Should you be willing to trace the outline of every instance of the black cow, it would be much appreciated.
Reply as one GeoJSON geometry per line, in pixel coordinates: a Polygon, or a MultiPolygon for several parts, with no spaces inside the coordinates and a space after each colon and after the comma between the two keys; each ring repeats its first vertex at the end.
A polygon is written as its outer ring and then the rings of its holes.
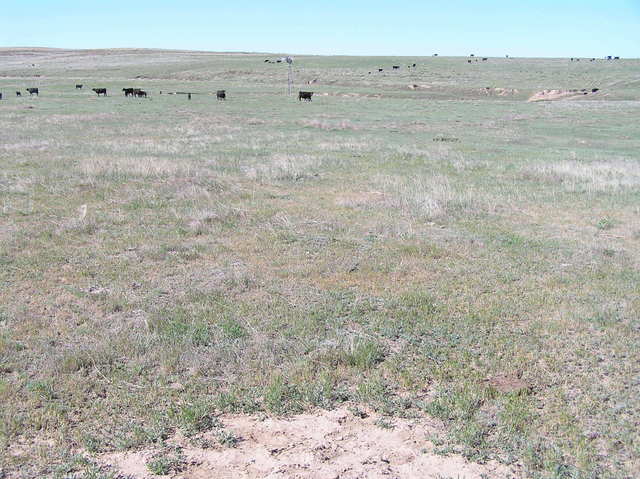
{"type": "Polygon", "coordinates": [[[614,60],[618,60],[621,58],[619,56],[615,56],[614,59],[614,60]]]}
{"type": "Polygon", "coordinates": [[[412,66],[414,69],[416,67],[416,63],[413,63],[412,66]]]}
{"type": "Polygon", "coordinates": [[[16,95],[17,97],[21,97],[21,93],[20,91],[16,91],[16,95]]]}
{"type": "Polygon", "coordinates": [[[395,70],[397,70],[401,67],[399,66],[395,65],[391,67],[395,70]]]}
{"type": "Polygon", "coordinates": [[[600,88],[592,88],[591,92],[594,93],[600,90],[598,89],[600,88]]]}
{"type": "Polygon", "coordinates": [[[0,100],[2,100],[2,93],[0,93],[0,100]]]}
{"type": "Polygon", "coordinates": [[[27,88],[27,93],[28,91],[31,97],[34,94],[36,94],[36,96],[39,96],[39,89],[37,88],[27,88]]]}
{"type": "Polygon", "coordinates": [[[472,62],[471,60],[467,60],[470,65],[472,62]]]}
{"type": "Polygon", "coordinates": [[[216,92],[216,96],[217,100],[225,100],[226,98],[226,90],[219,90],[216,92]]]}
{"type": "Polygon", "coordinates": [[[123,88],[122,90],[124,93],[125,97],[133,96],[134,94],[134,88],[123,88]]]}
{"type": "Polygon", "coordinates": [[[610,55],[606,57],[606,60],[612,60],[612,55],[611,57],[610,55]]]}
{"type": "Polygon", "coordinates": [[[483,57],[482,60],[483,62],[488,60],[488,58],[487,57],[483,57]]]}
{"type": "Polygon", "coordinates": [[[379,67],[378,72],[383,72],[383,70],[384,69],[380,68],[379,67]]]}
{"type": "Polygon", "coordinates": [[[299,93],[298,97],[299,101],[305,100],[306,101],[312,101],[312,98],[313,92],[311,92],[299,91],[299,93]]]}
{"type": "Polygon", "coordinates": [[[191,100],[191,93],[188,93],[188,100],[191,100]]]}
{"type": "Polygon", "coordinates": [[[135,89],[134,92],[134,96],[139,97],[147,97],[147,92],[143,90],[139,89],[135,89]]]}
{"type": "Polygon", "coordinates": [[[102,93],[102,95],[107,96],[107,89],[105,88],[94,88],[92,89],[99,97],[102,93]]]}
{"type": "Polygon", "coordinates": [[[75,87],[77,89],[82,89],[83,87],[83,85],[81,84],[76,84],[75,87]]]}

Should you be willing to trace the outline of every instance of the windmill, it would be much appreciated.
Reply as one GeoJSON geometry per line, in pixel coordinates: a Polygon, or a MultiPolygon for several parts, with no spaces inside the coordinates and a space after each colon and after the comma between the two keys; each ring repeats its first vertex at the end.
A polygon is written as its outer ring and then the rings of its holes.
{"type": "Polygon", "coordinates": [[[293,61],[292,57],[288,56],[285,59],[288,65],[288,93],[289,97],[292,93],[293,81],[293,74],[292,65],[293,61]]]}

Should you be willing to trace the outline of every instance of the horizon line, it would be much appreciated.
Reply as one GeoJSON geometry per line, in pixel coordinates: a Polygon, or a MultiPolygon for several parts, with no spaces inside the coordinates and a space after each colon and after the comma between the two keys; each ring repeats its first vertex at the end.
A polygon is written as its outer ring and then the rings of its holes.
{"type": "MultiPolygon", "coordinates": [[[[380,55],[370,54],[362,55],[345,53],[333,54],[299,53],[293,53],[273,52],[230,50],[223,51],[191,49],[161,48],[159,47],[96,47],[79,48],[40,46],[0,46],[0,51],[21,50],[41,50],[64,51],[133,51],[137,50],[161,52],[186,53],[197,53],[225,55],[226,54],[230,55],[234,54],[239,55],[283,55],[309,57],[311,56],[322,57],[369,57],[373,58],[382,57],[433,57],[456,58],[469,58],[473,55],[451,55],[435,53],[433,54],[409,55],[404,54],[390,55],[392,54],[380,55]]],[[[566,58],[603,59],[607,57],[581,56],[522,56],[506,54],[501,56],[495,55],[478,55],[474,54],[473,57],[501,58],[542,59],[562,59],[566,58]]],[[[640,57],[620,57],[620,59],[633,60],[640,59],[640,57]]]]}

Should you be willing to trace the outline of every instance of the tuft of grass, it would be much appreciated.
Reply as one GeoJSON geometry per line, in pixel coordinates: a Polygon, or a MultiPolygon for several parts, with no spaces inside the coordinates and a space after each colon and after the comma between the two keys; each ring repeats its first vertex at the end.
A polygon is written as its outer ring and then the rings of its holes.
{"type": "Polygon", "coordinates": [[[164,451],[157,454],[149,460],[147,461],[146,466],[150,473],[157,475],[166,475],[178,473],[184,470],[186,463],[186,459],[179,450],[174,451],[164,451]]]}
{"type": "Polygon", "coordinates": [[[221,423],[213,413],[213,407],[209,402],[198,401],[194,403],[181,406],[176,413],[177,425],[188,435],[190,435],[206,431],[211,429],[220,427],[221,423]]]}
{"type": "Polygon", "coordinates": [[[615,221],[608,217],[604,217],[599,219],[596,224],[596,227],[601,230],[608,230],[612,229],[615,225],[615,221]]]}

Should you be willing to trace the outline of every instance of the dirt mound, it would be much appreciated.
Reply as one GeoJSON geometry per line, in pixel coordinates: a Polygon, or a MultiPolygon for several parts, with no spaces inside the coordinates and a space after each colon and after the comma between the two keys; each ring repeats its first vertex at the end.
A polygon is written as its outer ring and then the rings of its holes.
{"type": "Polygon", "coordinates": [[[490,87],[486,87],[482,90],[484,94],[490,96],[494,95],[499,96],[504,96],[517,95],[519,92],[519,90],[511,88],[504,88],[498,87],[494,88],[490,87]]]}
{"type": "Polygon", "coordinates": [[[540,91],[531,96],[527,101],[529,102],[548,101],[552,101],[566,99],[573,99],[595,94],[600,90],[596,88],[584,89],[579,90],[575,89],[569,90],[561,90],[553,89],[540,91]]]}
{"type": "MultiPolygon", "coordinates": [[[[200,444],[209,440],[215,445],[205,449],[192,446],[194,440],[178,437],[169,442],[181,447],[182,464],[172,476],[186,479],[215,478],[338,478],[343,479],[368,478],[416,478],[463,477],[467,479],[490,477],[495,479],[520,477],[514,469],[494,462],[483,464],[472,463],[457,455],[443,456],[435,453],[433,444],[427,440],[440,428],[434,420],[382,419],[377,415],[354,414],[346,409],[323,411],[316,414],[305,414],[286,419],[261,419],[244,416],[225,416],[221,418],[226,431],[231,432],[240,439],[236,447],[220,446],[211,432],[197,439],[200,444]]],[[[146,463],[158,455],[156,451],[148,450],[140,452],[111,454],[103,457],[103,462],[122,473],[134,478],[160,477],[149,473],[146,463]]]]}

